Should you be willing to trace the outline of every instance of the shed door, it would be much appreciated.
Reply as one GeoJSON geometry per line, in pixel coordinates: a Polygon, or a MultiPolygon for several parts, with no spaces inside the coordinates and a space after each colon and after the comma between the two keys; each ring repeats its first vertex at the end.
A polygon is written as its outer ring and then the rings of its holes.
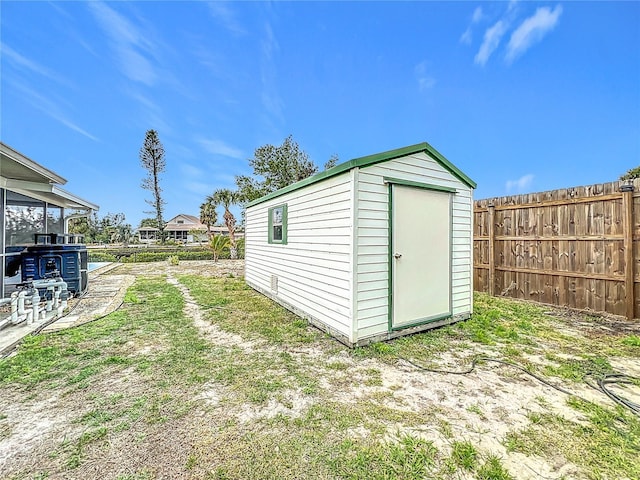
{"type": "Polygon", "coordinates": [[[392,219],[391,259],[392,271],[392,299],[391,328],[394,329],[441,319],[451,315],[451,193],[398,185],[391,185],[392,205],[391,209],[392,219]]]}

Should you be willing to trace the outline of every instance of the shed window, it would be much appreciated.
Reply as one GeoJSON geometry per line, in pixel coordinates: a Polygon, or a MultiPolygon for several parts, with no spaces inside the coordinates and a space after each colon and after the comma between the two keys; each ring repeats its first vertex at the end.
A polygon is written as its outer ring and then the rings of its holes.
{"type": "Polygon", "coordinates": [[[269,215],[268,222],[268,236],[269,234],[268,243],[287,244],[287,204],[269,208],[268,215],[269,215]]]}

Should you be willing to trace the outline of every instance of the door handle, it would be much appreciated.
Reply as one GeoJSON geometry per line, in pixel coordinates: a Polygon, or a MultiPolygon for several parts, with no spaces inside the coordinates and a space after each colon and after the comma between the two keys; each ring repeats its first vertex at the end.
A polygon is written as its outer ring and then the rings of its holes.
{"type": "Polygon", "coordinates": [[[400,259],[402,256],[402,254],[398,253],[396,253],[393,255],[395,259],[400,259]]]}

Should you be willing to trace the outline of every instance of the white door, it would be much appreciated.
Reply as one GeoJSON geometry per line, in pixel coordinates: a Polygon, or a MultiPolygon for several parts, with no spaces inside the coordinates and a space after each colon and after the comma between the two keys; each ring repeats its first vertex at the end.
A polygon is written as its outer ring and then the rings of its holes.
{"type": "Polygon", "coordinates": [[[451,193],[398,185],[392,185],[392,304],[392,328],[399,328],[444,318],[451,315],[451,193]]]}

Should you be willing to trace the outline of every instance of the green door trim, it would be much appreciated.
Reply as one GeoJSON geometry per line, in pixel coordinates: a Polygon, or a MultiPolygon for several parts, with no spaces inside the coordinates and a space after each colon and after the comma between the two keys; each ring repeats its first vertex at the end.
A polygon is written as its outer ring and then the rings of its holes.
{"type": "Polygon", "coordinates": [[[450,187],[438,185],[419,182],[408,180],[400,179],[389,177],[383,177],[384,183],[405,186],[413,187],[435,191],[438,191],[452,193],[457,193],[457,189],[450,187]]]}
{"type": "Polygon", "coordinates": [[[453,188],[430,184],[399,179],[384,176],[383,180],[388,186],[388,332],[401,330],[441,320],[452,317],[453,313],[453,294],[452,290],[453,262],[453,202],[452,194],[455,195],[458,191],[453,188]],[[396,327],[393,326],[393,279],[393,185],[402,186],[449,193],[449,221],[450,219],[449,231],[449,312],[416,320],[416,322],[396,327]]]}

